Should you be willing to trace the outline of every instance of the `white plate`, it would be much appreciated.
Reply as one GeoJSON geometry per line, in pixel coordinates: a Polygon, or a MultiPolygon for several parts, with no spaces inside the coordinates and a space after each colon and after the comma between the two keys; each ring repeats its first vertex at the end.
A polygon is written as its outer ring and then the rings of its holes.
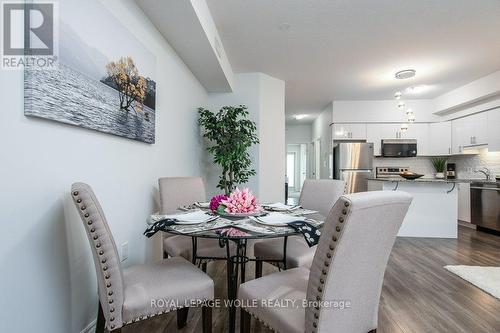
{"type": "Polygon", "coordinates": [[[286,226],[288,223],[296,221],[305,221],[304,217],[289,215],[276,212],[272,212],[265,216],[258,217],[254,217],[251,219],[261,224],[271,226],[286,226]]]}
{"type": "Polygon", "coordinates": [[[200,210],[190,212],[181,214],[167,215],[166,214],[165,218],[177,219],[176,224],[180,224],[178,225],[185,224],[185,225],[192,224],[197,224],[209,222],[214,220],[218,217],[217,216],[213,216],[206,213],[200,210]]]}

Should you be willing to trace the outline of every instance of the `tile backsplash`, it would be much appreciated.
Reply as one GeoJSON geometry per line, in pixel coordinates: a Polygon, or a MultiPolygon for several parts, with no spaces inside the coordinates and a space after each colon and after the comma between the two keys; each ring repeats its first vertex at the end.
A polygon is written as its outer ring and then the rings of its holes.
{"type": "MultiPolygon", "coordinates": [[[[491,170],[492,176],[499,174],[500,176],[500,152],[481,152],[480,154],[474,155],[458,155],[449,157],[448,161],[456,164],[457,172],[457,177],[466,179],[477,178],[483,178],[483,174],[475,173],[474,171],[485,167],[491,170]]],[[[424,174],[426,178],[433,177],[435,173],[430,157],[400,158],[386,158],[376,157],[373,162],[374,168],[380,166],[409,167],[411,171],[418,173],[424,174]]]]}

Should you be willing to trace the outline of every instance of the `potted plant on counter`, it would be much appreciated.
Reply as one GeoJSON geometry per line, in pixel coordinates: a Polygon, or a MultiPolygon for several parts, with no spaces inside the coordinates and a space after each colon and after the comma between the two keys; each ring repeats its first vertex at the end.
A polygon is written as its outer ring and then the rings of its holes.
{"type": "Polygon", "coordinates": [[[435,177],[435,178],[439,179],[443,179],[445,178],[445,174],[444,173],[446,169],[447,159],[444,157],[436,157],[432,159],[432,163],[436,172],[435,177]]]}
{"type": "Polygon", "coordinates": [[[257,130],[256,123],[248,118],[249,114],[245,105],[238,106],[224,106],[216,114],[204,108],[198,108],[199,118],[198,124],[203,128],[203,137],[209,140],[210,144],[207,149],[209,153],[213,154],[214,162],[220,166],[222,170],[217,187],[224,191],[225,195],[229,196],[231,192],[235,189],[237,184],[243,184],[247,182],[251,176],[256,174],[255,170],[251,168],[252,162],[249,154],[249,150],[252,145],[260,143],[257,136],[257,130]]]}

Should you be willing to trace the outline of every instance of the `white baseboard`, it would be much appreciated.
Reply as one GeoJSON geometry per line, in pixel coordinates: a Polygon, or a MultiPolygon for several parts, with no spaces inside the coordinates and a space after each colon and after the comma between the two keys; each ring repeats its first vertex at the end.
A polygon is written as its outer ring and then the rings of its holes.
{"type": "Polygon", "coordinates": [[[87,325],[88,326],[84,328],[80,333],[88,333],[95,332],[96,320],[96,319],[94,320],[87,325]]]}

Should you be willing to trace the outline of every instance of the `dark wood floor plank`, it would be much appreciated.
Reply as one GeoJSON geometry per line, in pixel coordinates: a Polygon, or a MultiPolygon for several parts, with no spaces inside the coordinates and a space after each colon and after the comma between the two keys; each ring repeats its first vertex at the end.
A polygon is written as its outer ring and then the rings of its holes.
{"type": "MultiPolygon", "coordinates": [[[[379,324],[378,333],[434,333],[438,332],[469,333],[489,333],[500,332],[500,301],[444,269],[444,265],[461,265],[500,266],[500,237],[476,231],[469,228],[459,227],[459,239],[398,238],[391,255],[385,275],[379,310],[379,324]]],[[[177,332],[175,312],[147,321],[134,324],[123,329],[123,333],[164,333],[177,332]]],[[[208,273],[215,281],[215,294],[217,298],[226,299],[226,274],[224,261],[208,264],[208,273]]],[[[192,309],[189,313],[187,326],[178,332],[185,333],[197,333],[202,331],[201,309],[192,309]]],[[[213,332],[227,332],[227,312],[225,308],[213,310],[213,332]]],[[[262,333],[272,332],[253,319],[251,332],[262,333]]],[[[275,267],[264,264],[263,275],[277,271],[275,267]]],[[[254,265],[250,264],[247,270],[247,280],[253,279],[254,265]]]]}

